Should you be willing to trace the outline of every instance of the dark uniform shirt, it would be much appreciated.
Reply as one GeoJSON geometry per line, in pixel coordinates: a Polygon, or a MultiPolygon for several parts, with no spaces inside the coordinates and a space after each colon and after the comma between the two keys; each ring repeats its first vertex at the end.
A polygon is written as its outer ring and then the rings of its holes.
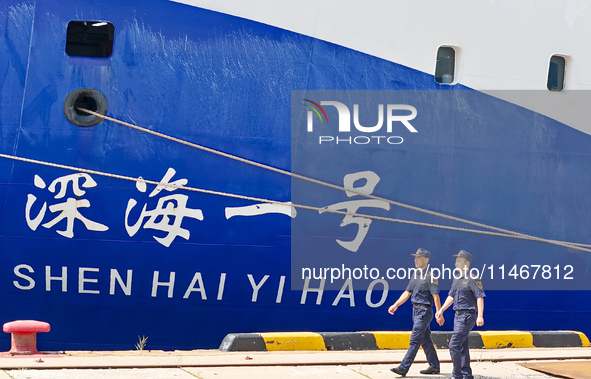
{"type": "Polygon", "coordinates": [[[469,277],[469,278],[454,279],[448,296],[454,297],[454,303],[453,308],[455,311],[462,310],[477,310],[477,298],[483,298],[486,296],[480,280],[469,277]]]}
{"type": "Polygon", "coordinates": [[[406,291],[410,292],[412,293],[411,300],[413,304],[417,304],[424,305],[431,307],[433,304],[433,294],[437,294],[440,292],[438,287],[437,280],[432,281],[431,277],[430,272],[424,274],[418,269],[415,276],[414,274],[407,286],[406,291]]]}

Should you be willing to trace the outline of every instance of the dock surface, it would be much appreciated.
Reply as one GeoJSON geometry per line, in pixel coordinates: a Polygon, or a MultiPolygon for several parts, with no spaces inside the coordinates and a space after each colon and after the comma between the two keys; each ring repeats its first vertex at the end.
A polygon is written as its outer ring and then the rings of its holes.
{"type": "MultiPolygon", "coordinates": [[[[0,379],[99,378],[175,378],[184,379],[199,378],[203,379],[216,378],[325,378],[364,379],[396,378],[400,376],[390,372],[390,368],[397,366],[405,354],[406,350],[294,352],[283,351],[273,352],[222,352],[218,350],[195,350],[191,351],[110,351],[103,352],[87,351],[74,351],[57,354],[26,356],[0,356],[0,379]]],[[[591,379],[591,348],[535,348],[531,349],[510,348],[506,349],[471,349],[472,368],[475,378],[485,379],[500,378],[551,378],[556,377],[522,366],[527,363],[531,367],[543,367],[545,363],[560,362],[568,364],[561,369],[561,377],[568,377],[568,367],[572,366],[580,372],[588,372],[591,379]],[[580,367],[588,367],[582,371],[580,367]]],[[[421,350],[406,378],[450,378],[452,367],[447,349],[438,349],[438,355],[442,363],[440,375],[421,375],[419,371],[428,367],[424,355],[421,350]]],[[[584,378],[578,374],[572,378],[584,378]]]]}

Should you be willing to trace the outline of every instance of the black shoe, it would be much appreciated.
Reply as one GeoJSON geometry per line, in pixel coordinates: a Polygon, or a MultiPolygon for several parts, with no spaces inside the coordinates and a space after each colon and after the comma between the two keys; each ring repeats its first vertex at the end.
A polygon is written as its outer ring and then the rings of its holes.
{"type": "Polygon", "coordinates": [[[429,366],[427,369],[423,370],[420,371],[421,374],[438,374],[440,373],[440,369],[438,368],[432,367],[434,366],[429,366]]]}
{"type": "Polygon", "coordinates": [[[402,376],[403,377],[405,377],[407,373],[407,371],[403,371],[400,367],[394,367],[396,368],[391,368],[390,370],[395,373],[402,376]]]}

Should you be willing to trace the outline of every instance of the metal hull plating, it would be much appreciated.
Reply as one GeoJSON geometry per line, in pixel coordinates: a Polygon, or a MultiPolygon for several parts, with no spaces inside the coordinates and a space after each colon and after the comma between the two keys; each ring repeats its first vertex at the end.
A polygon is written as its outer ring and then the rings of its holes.
{"type": "MultiPolygon", "coordinates": [[[[152,0],[142,2],[106,1],[88,4],[72,1],[7,1],[0,8],[4,33],[0,39],[0,104],[1,150],[5,154],[156,181],[187,179],[185,185],[272,200],[300,202],[320,207],[347,199],[341,192],[295,183],[289,177],[151,136],[108,121],[86,129],[69,124],[61,110],[65,97],[76,88],[94,88],[106,95],[109,115],[222,151],[340,185],[347,174],[372,169],[382,180],[374,195],[541,237],[585,243],[589,241],[591,202],[588,193],[591,137],[550,119],[463,87],[440,86],[427,74],[339,46],[255,22],[175,3],[152,0]],[[320,90],[421,90],[454,93],[445,108],[434,106],[428,97],[418,95],[417,138],[405,134],[403,145],[331,146],[324,150],[292,121],[305,111],[295,92],[320,90]],[[114,53],[106,59],[69,57],[65,52],[66,26],[70,20],[108,20],[115,25],[114,53]],[[442,112],[453,121],[441,122],[442,112]]],[[[489,264],[522,264],[574,265],[576,280],[588,278],[591,261],[589,253],[550,245],[374,221],[355,258],[334,239],[352,239],[351,229],[337,227],[343,217],[300,210],[295,218],[280,213],[228,216],[228,212],[244,212],[254,202],[182,190],[168,191],[102,175],[68,177],[73,171],[6,159],[0,160],[2,320],[35,319],[51,322],[52,332],[39,337],[39,350],[133,348],[139,334],[149,337],[147,349],[217,348],[224,335],[231,332],[405,330],[411,328],[410,308],[393,318],[385,311],[402,290],[392,283],[381,306],[373,307],[381,297],[359,286],[352,297],[339,299],[338,288],[302,297],[301,286],[291,273],[293,246],[326,253],[328,264],[392,261],[391,266],[406,267],[412,263],[408,255],[421,246],[433,251],[435,264],[451,264],[449,256],[464,247],[489,264]],[[163,217],[166,198],[179,210],[175,217],[163,217]],[[330,222],[315,226],[325,215],[330,222]]],[[[489,291],[486,303],[486,329],[572,329],[590,333],[587,321],[591,308],[587,295],[588,286],[566,291],[489,291]]],[[[394,208],[378,215],[432,222],[433,218],[394,208]]],[[[3,336],[0,343],[8,351],[9,336],[3,336]]]]}

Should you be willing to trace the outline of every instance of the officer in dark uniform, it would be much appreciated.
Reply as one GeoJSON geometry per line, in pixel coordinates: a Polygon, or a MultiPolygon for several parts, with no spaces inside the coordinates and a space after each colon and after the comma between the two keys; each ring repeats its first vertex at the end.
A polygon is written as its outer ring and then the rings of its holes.
{"type": "Polygon", "coordinates": [[[474,325],[480,326],[484,325],[483,313],[484,309],[484,301],[485,293],[483,289],[481,281],[477,278],[472,278],[469,274],[469,269],[472,258],[472,254],[462,249],[456,256],[455,268],[461,270],[462,274],[460,279],[456,279],[459,275],[455,275],[449,294],[445,302],[436,314],[436,318],[438,321],[442,320],[442,314],[453,302],[453,308],[455,311],[454,328],[452,336],[449,343],[449,349],[453,365],[452,379],[473,379],[470,363],[469,346],[469,340],[468,336],[474,325]]]}
{"type": "Polygon", "coordinates": [[[440,364],[431,338],[430,323],[433,318],[433,313],[432,306],[434,303],[438,311],[441,306],[437,280],[432,280],[430,272],[427,272],[428,263],[430,258],[430,252],[420,247],[415,254],[412,254],[415,258],[416,275],[412,276],[405,291],[395,303],[389,307],[388,312],[393,315],[396,310],[410,297],[413,304],[413,327],[410,338],[409,348],[404,358],[399,366],[391,369],[391,371],[404,377],[412,364],[418,351],[420,346],[422,346],[427,358],[430,367],[425,370],[419,371],[423,374],[439,374],[440,370],[440,364]]]}

